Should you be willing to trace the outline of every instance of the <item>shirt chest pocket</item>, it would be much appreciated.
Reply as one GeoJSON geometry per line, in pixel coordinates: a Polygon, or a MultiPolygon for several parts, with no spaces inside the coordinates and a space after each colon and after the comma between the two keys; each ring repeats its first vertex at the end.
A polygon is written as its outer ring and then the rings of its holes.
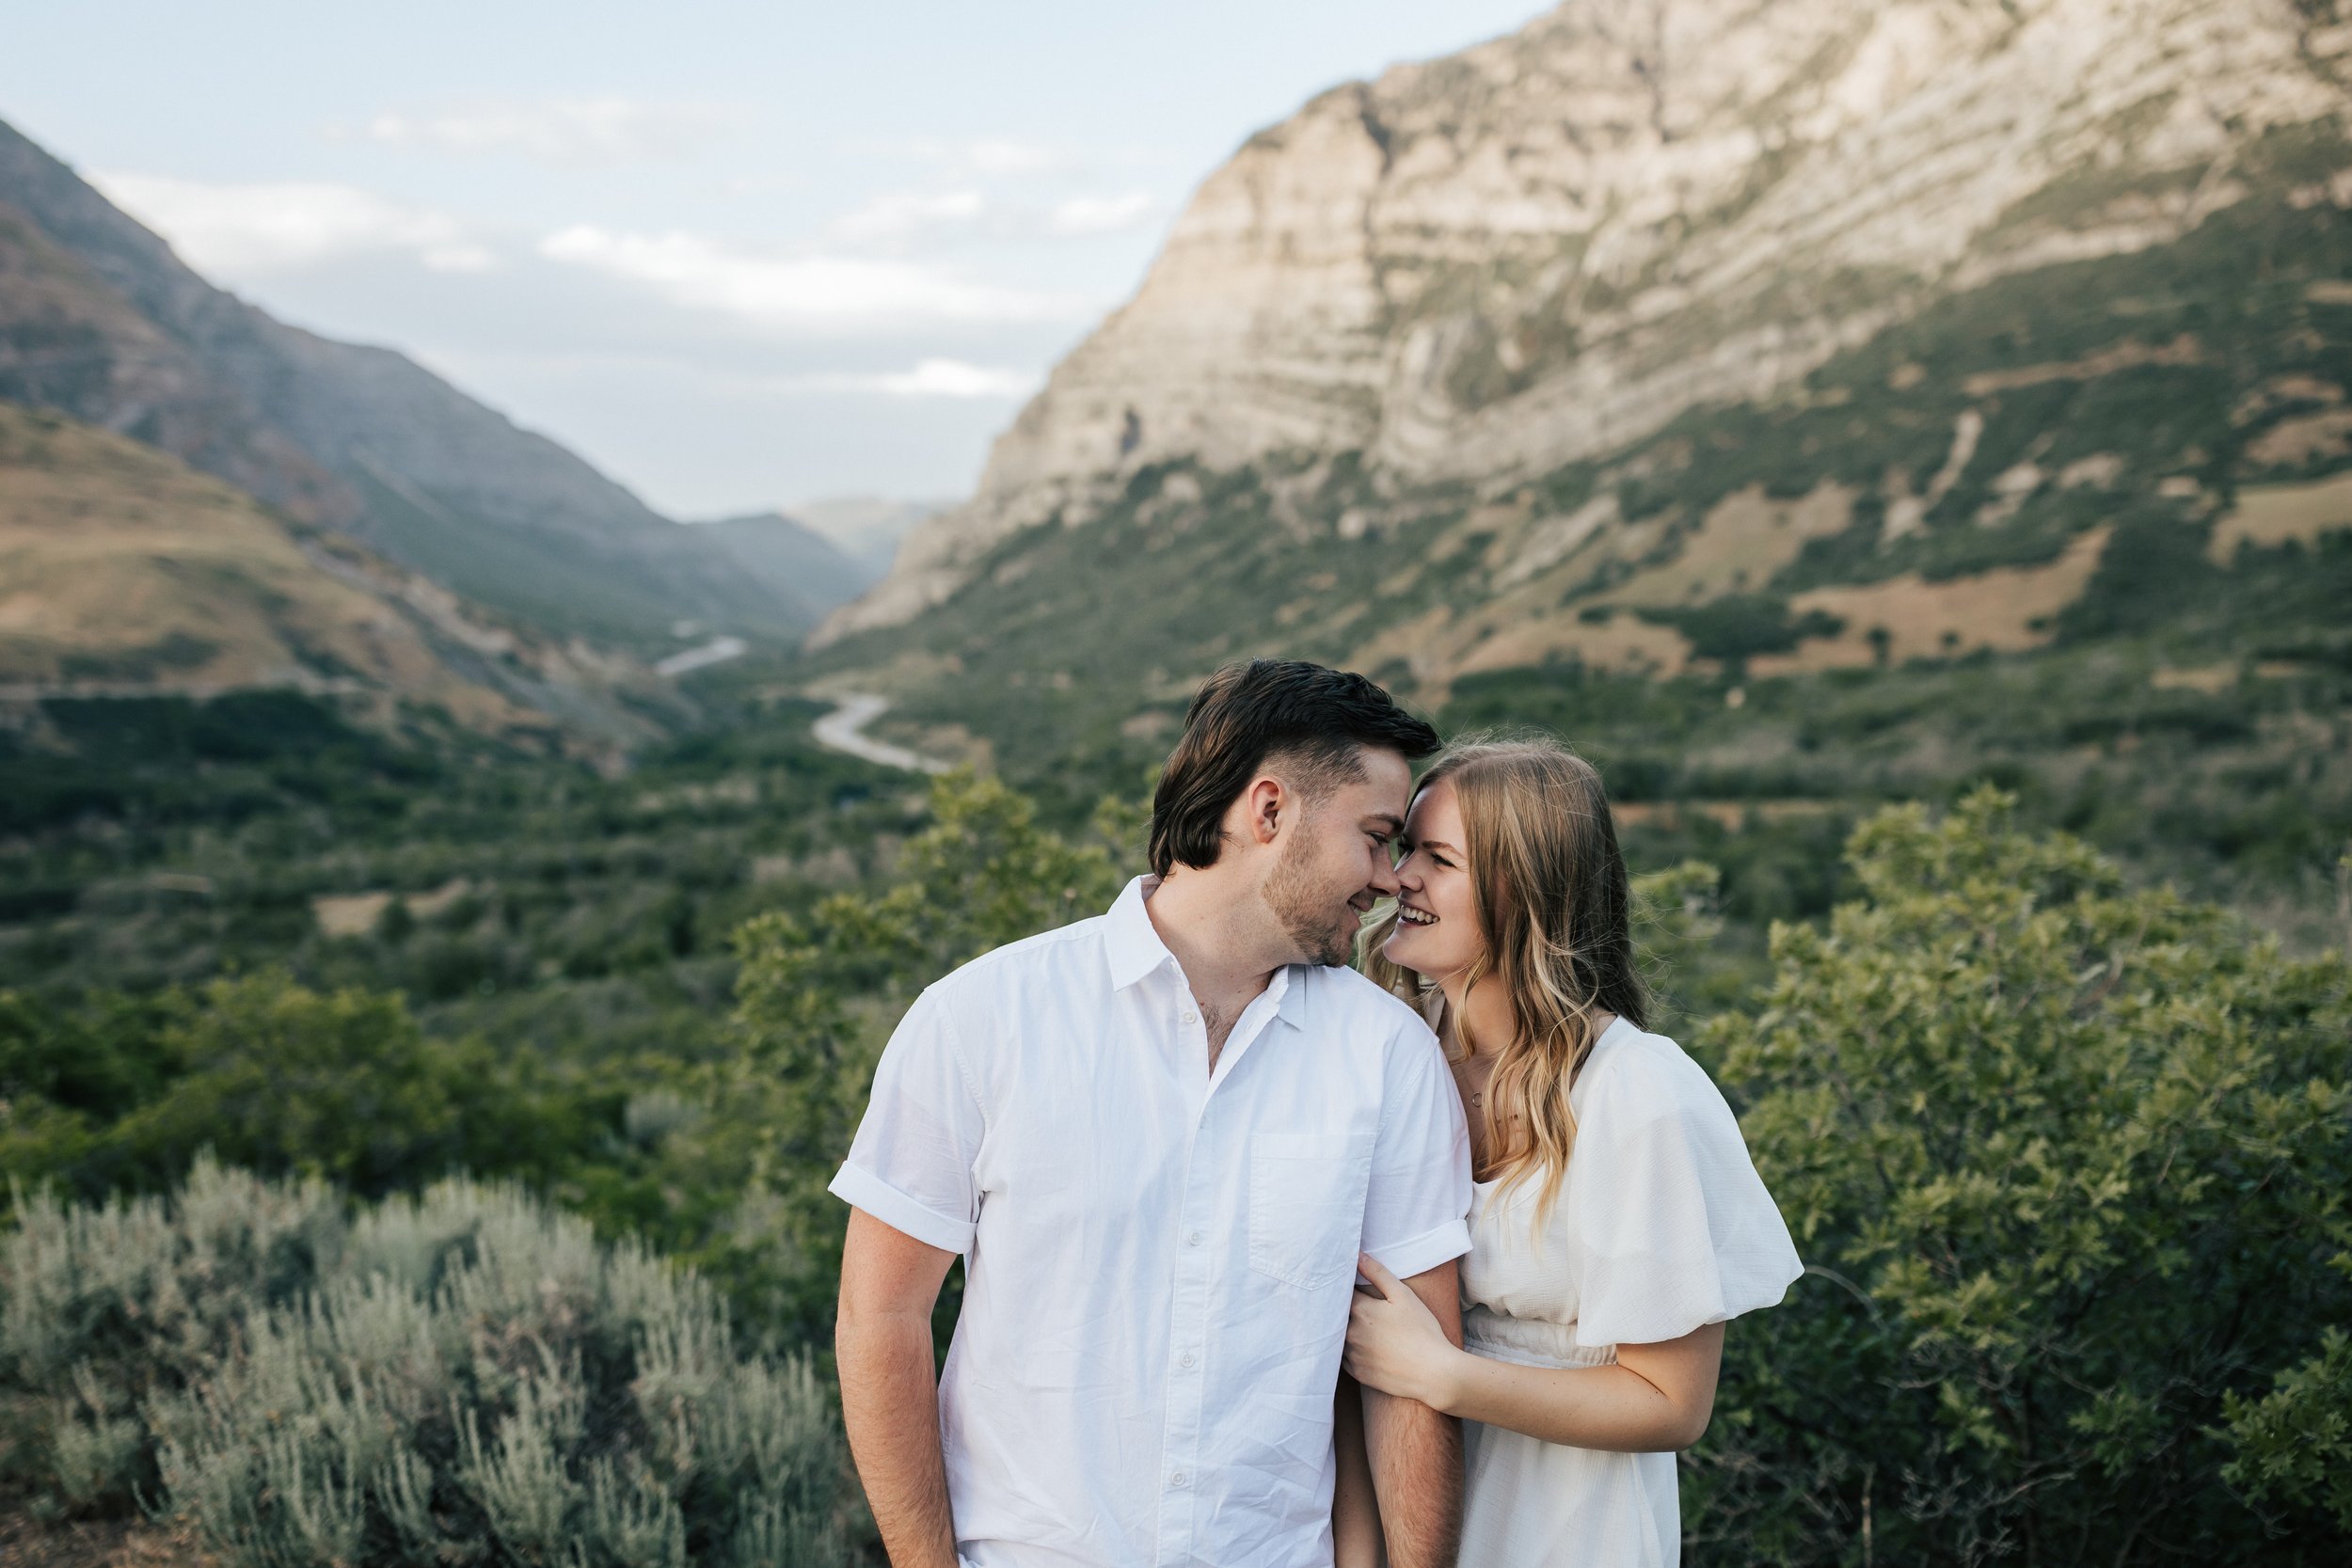
{"type": "Polygon", "coordinates": [[[1352,1275],[1360,1242],[1374,1142],[1372,1134],[1258,1133],[1249,1143],[1248,1260],[1252,1270],[1294,1286],[1313,1290],[1352,1275]]]}

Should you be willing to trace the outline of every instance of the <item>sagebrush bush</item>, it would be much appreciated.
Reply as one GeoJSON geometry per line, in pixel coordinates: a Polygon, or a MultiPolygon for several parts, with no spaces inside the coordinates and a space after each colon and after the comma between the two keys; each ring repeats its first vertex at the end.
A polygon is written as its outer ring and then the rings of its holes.
{"type": "Polygon", "coordinates": [[[4,1478],[47,1513],[121,1513],[137,1507],[186,1519],[226,1561],[254,1568],[462,1563],[655,1568],[667,1564],[829,1564],[851,1558],[843,1450],[828,1403],[807,1364],[745,1355],[710,1286],[632,1243],[599,1244],[586,1225],[509,1187],[455,1180],[348,1216],[336,1191],[317,1181],[271,1182],[203,1159],[178,1194],[76,1207],[41,1194],[20,1197],[18,1227],[0,1248],[0,1386],[16,1407],[21,1433],[4,1478]]]}

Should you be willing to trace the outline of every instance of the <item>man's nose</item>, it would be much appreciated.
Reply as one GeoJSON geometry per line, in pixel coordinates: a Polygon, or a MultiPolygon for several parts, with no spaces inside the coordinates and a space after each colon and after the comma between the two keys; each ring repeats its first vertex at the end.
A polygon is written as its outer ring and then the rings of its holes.
{"type": "Polygon", "coordinates": [[[1377,853],[1374,856],[1375,871],[1371,885],[1383,896],[1394,896],[1400,889],[1400,875],[1396,866],[1391,863],[1387,855],[1377,853]]]}

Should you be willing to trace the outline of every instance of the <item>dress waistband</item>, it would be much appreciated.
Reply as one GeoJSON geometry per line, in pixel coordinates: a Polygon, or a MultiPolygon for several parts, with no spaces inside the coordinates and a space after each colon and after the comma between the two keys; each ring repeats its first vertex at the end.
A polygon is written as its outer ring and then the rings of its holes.
{"type": "Polygon", "coordinates": [[[1463,1322],[1465,1348],[1488,1358],[1539,1367],[1576,1368],[1608,1365],[1616,1361],[1614,1346],[1584,1347],[1575,1343],[1573,1325],[1546,1320],[1518,1319],[1474,1304],[1465,1310],[1463,1322]]]}

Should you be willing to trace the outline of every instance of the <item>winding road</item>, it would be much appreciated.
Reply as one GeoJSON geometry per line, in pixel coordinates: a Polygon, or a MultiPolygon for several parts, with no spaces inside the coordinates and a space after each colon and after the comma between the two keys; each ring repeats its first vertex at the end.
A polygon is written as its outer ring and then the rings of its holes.
{"type": "Polygon", "coordinates": [[[930,774],[948,772],[951,765],[907,749],[863,735],[863,727],[881,716],[890,706],[887,699],[872,694],[850,693],[837,697],[834,711],[818,720],[813,726],[814,738],[822,746],[882,766],[930,774]]]}
{"type": "Polygon", "coordinates": [[[749,651],[749,644],[740,639],[731,636],[719,636],[707,644],[673,655],[656,663],[653,668],[655,673],[671,678],[740,657],[749,651]]]}

